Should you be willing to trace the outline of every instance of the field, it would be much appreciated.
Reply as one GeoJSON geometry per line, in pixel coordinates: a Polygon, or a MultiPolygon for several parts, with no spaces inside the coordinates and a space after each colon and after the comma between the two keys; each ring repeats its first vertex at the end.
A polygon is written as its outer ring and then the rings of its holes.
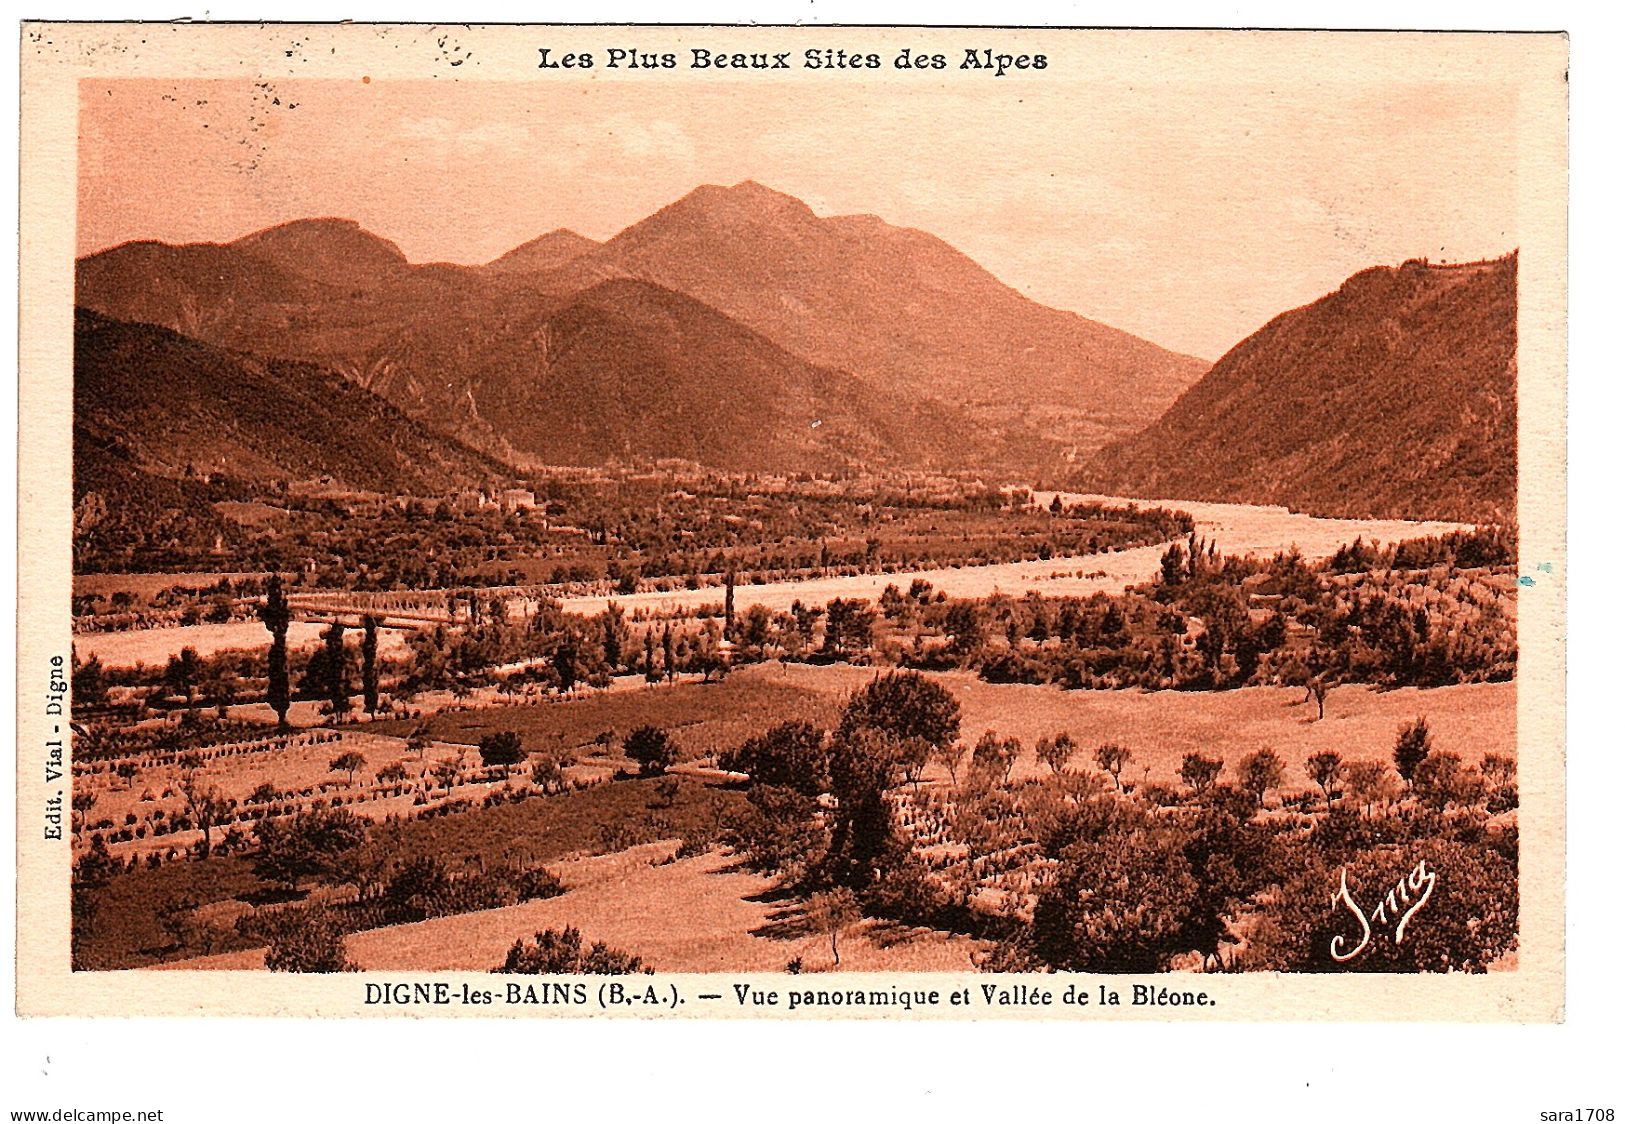
{"type": "MultiPolygon", "coordinates": [[[[962,738],[970,744],[987,728],[1022,740],[1025,750],[1013,773],[1013,780],[1049,771],[1034,758],[1031,746],[1040,737],[1068,730],[1083,748],[1071,768],[1094,768],[1087,755],[1102,742],[1118,742],[1133,751],[1133,762],[1123,778],[1175,783],[1184,754],[1198,752],[1224,760],[1227,770],[1252,750],[1271,746],[1287,763],[1288,787],[1310,787],[1301,764],[1315,753],[1333,749],[1347,759],[1390,759],[1398,726],[1419,716],[1427,717],[1436,748],[1458,753],[1471,764],[1490,752],[1516,756],[1516,683],[1498,683],[1384,691],[1353,685],[1336,687],[1327,698],[1325,720],[1315,721],[1315,707],[1298,688],[1256,687],[1220,692],[1067,691],[1056,687],[986,683],[967,673],[949,672],[931,676],[951,690],[962,706],[962,738]]],[[[835,699],[867,682],[876,672],[863,667],[791,665],[785,678],[794,685],[819,688],[835,699]]],[[[933,763],[924,775],[947,780],[946,771],[933,763]]],[[[742,678],[770,674],[755,667],[735,674],[742,678]]]]}
{"type": "MultiPolygon", "coordinates": [[[[526,750],[588,757],[610,740],[617,743],[638,726],[651,725],[664,729],[681,748],[683,760],[715,754],[784,721],[809,721],[823,725],[833,723],[841,701],[819,685],[797,682],[793,670],[763,667],[713,683],[683,682],[671,685],[633,687],[531,706],[454,709],[427,719],[424,727],[436,740],[474,745],[487,734],[510,729],[521,734],[526,750]]],[[[375,732],[404,734],[417,723],[381,722],[367,727],[375,732]]]]}
{"type": "MultiPolygon", "coordinates": [[[[402,855],[434,855],[454,869],[512,860],[553,865],[573,858],[617,852],[663,840],[714,838],[720,825],[743,799],[742,792],[680,776],[674,793],[663,793],[653,780],[630,780],[401,824],[399,840],[402,855]]],[[[160,921],[165,909],[183,903],[201,918],[228,926],[271,889],[254,876],[250,862],[241,855],[216,855],[206,860],[168,862],[154,868],[143,867],[116,878],[93,895],[97,919],[85,946],[86,962],[96,968],[140,967],[175,958],[185,950],[177,949],[160,921]]]]}
{"type": "MultiPolygon", "coordinates": [[[[269,643],[269,635],[263,624],[252,620],[218,624],[205,624],[121,631],[75,634],[73,641],[76,654],[81,661],[95,656],[108,668],[129,668],[137,665],[162,666],[170,657],[191,646],[203,657],[231,649],[265,650],[269,643]]],[[[290,650],[318,646],[325,624],[295,620],[289,627],[287,642],[290,650]]],[[[406,631],[385,628],[379,634],[379,651],[386,655],[400,655],[406,651],[406,631]]]]}
{"type": "Polygon", "coordinates": [[[206,589],[214,586],[222,580],[235,581],[263,578],[263,573],[198,571],[171,573],[101,573],[75,574],[73,578],[73,593],[75,597],[97,595],[107,598],[118,592],[129,592],[143,603],[162,591],[177,587],[187,589],[206,589]]]}
{"type": "MultiPolygon", "coordinates": [[[[621,754],[620,742],[639,725],[655,725],[667,731],[679,748],[681,761],[711,757],[783,721],[809,721],[826,726],[834,721],[840,700],[831,692],[792,683],[781,677],[737,677],[714,683],[689,682],[653,687],[639,685],[573,699],[524,705],[454,706],[423,721],[371,722],[329,731],[298,731],[286,738],[212,746],[197,771],[198,782],[247,807],[249,795],[264,785],[278,792],[277,807],[306,807],[340,798],[358,815],[375,820],[411,812],[425,796],[437,799],[449,793],[434,771],[450,760],[462,771],[449,795],[478,798],[501,783],[481,769],[476,748],[482,736],[507,729],[520,733],[527,753],[547,753],[566,765],[565,777],[575,781],[604,780],[636,766],[621,754]],[[353,779],[330,768],[330,761],[347,752],[359,753],[365,760],[353,779]],[[421,724],[435,741],[421,757],[407,751],[405,737],[421,724]],[[376,774],[396,764],[406,771],[403,779],[380,783],[376,774]]],[[[119,857],[189,846],[202,836],[195,830],[159,833],[158,825],[185,812],[180,765],[142,755],[138,774],[126,780],[113,775],[113,762],[78,767],[97,771],[76,777],[77,791],[94,794],[96,802],[88,818],[119,857]]],[[[514,771],[514,781],[525,782],[529,771],[523,765],[514,771]]]]}
{"type": "MultiPolygon", "coordinates": [[[[256,877],[244,854],[256,817],[338,806],[372,821],[392,855],[435,857],[453,880],[545,863],[564,879],[563,895],[484,909],[513,895],[448,908],[473,911],[351,934],[348,954],[364,968],[387,970],[490,970],[518,938],[569,925],[668,971],[781,971],[794,961],[810,972],[834,968],[826,937],[806,922],[805,905],[719,847],[747,794],[714,769],[717,756],[783,722],[804,721],[831,731],[848,697],[884,670],[860,664],[743,663],[710,682],[679,652],[679,681],[651,685],[635,674],[619,675],[605,688],[552,694],[528,681],[433,687],[412,696],[413,714],[210,747],[185,775],[172,753],[132,747],[125,758],[76,764],[76,790],[97,799],[76,817],[78,855],[100,834],[118,860],[149,860],[89,893],[99,919],[77,952],[87,967],[263,967],[266,917],[237,932],[239,918],[286,901],[291,891],[256,877]],[[623,743],[641,725],[663,729],[679,749],[672,777],[638,780],[623,743]],[[230,806],[211,837],[224,851],[202,860],[185,856],[202,834],[190,825],[183,780],[212,789],[230,806]],[[563,771],[551,780],[522,762],[508,775],[479,761],[478,743],[499,731],[517,733],[525,754],[555,760],[563,771]],[[364,758],[352,777],[330,764],[349,750],[364,758]],[[432,742],[422,755],[407,750],[407,737],[421,728],[432,742]]],[[[1516,683],[1507,682],[1390,690],[1342,683],[1331,686],[1321,718],[1303,686],[1194,691],[1084,690],[984,681],[972,670],[924,672],[959,701],[964,745],[990,730],[1023,746],[1007,779],[1012,791],[1050,771],[1034,754],[1038,739],[1066,732],[1079,744],[1069,768],[1092,773],[1094,748],[1111,741],[1131,751],[1122,782],[1181,789],[1180,767],[1188,753],[1220,758],[1229,782],[1246,753],[1270,747],[1286,765],[1279,796],[1311,790],[1304,763],[1318,752],[1389,763],[1400,725],[1426,717],[1434,747],[1476,764],[1489,752],[1516,757],[1516,683]]],[[[1164,547],[1152,546],[1080,557],[737,586],[736,608],[823,604],[838,596],[878,600],[883,589],[920,579],[950,598],[1038,592],[1054,596],[1117,591],[1155,576],[1164,547]]],[[[1451,525],[1317,519],[1277,509],[1190,503],[1199,535],[1229,553],[1271,554],[1295,546],[1311,561],[1357,539],[1386,542],[1449,531],[1451,525]]],[[[973,885],[964,902],[1026,918],[1040,870],[1017,829],[995,818],[968,858],[930,852],[943,888],[973,885]]],[[[871,919],[854,926],[843,941],[842,970],[951,970],[971,967],[977,941],[871,919]]],[[[266,630],[253,620],[78,636],[78,656],[98,655],[107,666],[161,665],[184,644],[202,653],[266,647],[266,630]]],[[[964,849],[970,836],[943,843],[958,795],[945,765],[932,760],[915,788],[895,791],[922,848],[964,849]]],[[[612,600],[631,620],[722,605],[721,587],[566,599],[565,611],[592,615],[612,600]]],[[[349,902],[366,883],[325,876],[307,891],[311,901],[349,902]]],[[[888,913],[962,932],[986,932],[930,912],[888,913]]],[[[500,676],[521,667],[516,652],[497,647],[485,666],[500,676]]],[[[369,904],[345,915],[356,925],[400,919],[369,904]]],[[[289,646],[315,645],[322,624],[295,622],[289,646]]],[[[295,724],[323,724],[317,702],[293,707],[295,724]]],[[[233,705],[236,718],[269,719],[266,702],[233,705]]],[[[401,653],[406,633],[385,630],[383,653],[401,653]]],[[[1010,636],[1043,642],[1013,617],[1010,636]]]]}
{"type": "MultiPolygon", "coordinates": [[[[769,878],[740,870],[729,856],[716,852],[671,862],[672,845],[654,843],[607,855],[568,860],[552,866],[568,889],[563,896],[513,906],[358,933],[347,939],[348,956],[365,970],[418,971],[485,971],[500,964],[514,941],[546,928],[578,927],[587,942],[600,941],[642,957],[646,965],[668,972],[782,971],[791,959],[800,958],[808,972],[834,968],[827,935],[810,931],[795,904],[776,900],[769,878]]],[[[974,940],[868,920],[841,937],[841,971],[921,971],[970,970],[974,940]]],[[[263,966],[264,952],[256,949],[165,964],[177,969],[255,969],[263,966]]]]}
{"type": "MultiPolygon", "coordinates": [[[[196,772],[197,784],[217,788],[223,797],[237,802],[248,816],[251,794],[264,785],[277,792],[276,807],[309,806],[339,798],[352,802],[351,811],[373,820],[410,811],[418,787],[433,791],[437,784],[427,776],[440,761],[455,759],[461,768],[478,769],[478,758],[463,745],[431,745],[421,760],[406,751],[405,739],[381,736],[367,727],[350,727],[340,731],[298,731],[285,739],[267,738],[208,747],[196,772]],[[346,774],[332,771],[330,761],[347,752],[359,753],[365,761],[351,784],[346,774]],[[383,785],[374,780],[379,771],[397,763],[407,771],[404,782],[383,785]]],[[[111,771],[118,760],[76,767],[75,792],[94,794],[95,804],[88,817],[92,830],[101,830],[113,853],[121,858],[189,846],[201,838],[200,830],[160,832],[155,828],[184,814],[187,806],[182,792],[183,771],[178,763],[144,755],[134,759],[139,771],[126,781],[111,771]],[[140,833],[136,838],[122,838],[117,832],[140,833]]],[[[246,818],[238,826],[246,832],[253,824],[246,818]]]]}

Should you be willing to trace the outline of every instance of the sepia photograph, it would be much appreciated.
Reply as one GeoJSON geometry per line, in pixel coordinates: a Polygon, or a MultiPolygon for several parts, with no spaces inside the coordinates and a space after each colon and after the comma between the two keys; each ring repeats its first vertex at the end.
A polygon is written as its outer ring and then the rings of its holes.
{"type": "MultiPolygon", "coordinates": [[[[509,1005],[586,1011],[606,975],[632,997],[672,975],[717,978],[668,1002],[740,1015],[776,1001],[812,1015],[919,1014],[959,987],[980,1013],[1071,1003],[1169,1016],[1217,1004],[1227,977],[1441,977],[1532,996],[1507,1016],[1550,1020],[1562,1009],[1563,133],[1563,38],[1166,32],[1160,72],[1128,33],[846,29],[505,28],[493,39],[420,27],[220,28],[192,68],[118,64],[95,55],[57,83],[74,132],[61,142],[75,207],[48,281],[23,291],[57,332],[57,357],[22,372],[61,402],[60,473],[39,499],[64,536],[36,604],[51,684],[43,721],[45,833],[67,976],[185,973],[193,990],[331,974],[356,1008],[410,1009],[445,972],[509,1005]]],[[[59,26],[24,27],[28,58],[59,26]]]]}

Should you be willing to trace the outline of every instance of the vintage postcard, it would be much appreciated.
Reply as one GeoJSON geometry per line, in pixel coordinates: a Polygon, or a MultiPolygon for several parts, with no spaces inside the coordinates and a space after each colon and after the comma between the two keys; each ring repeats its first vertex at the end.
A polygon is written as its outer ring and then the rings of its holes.
{"type": "Polygon", "coordinates": [[[799,27],[25,24],[22,29],[18,1004],[22,1014],[1551,1021],[1563,1018],[1567,40],[1560,35],[799,27]]]}

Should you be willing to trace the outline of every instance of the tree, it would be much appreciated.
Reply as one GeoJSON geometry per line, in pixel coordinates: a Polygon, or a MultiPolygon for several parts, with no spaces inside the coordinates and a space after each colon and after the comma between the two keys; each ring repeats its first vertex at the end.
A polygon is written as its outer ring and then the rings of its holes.
{"type": "Polygon", "coordinates": [[[624,744],[624,751],[627,757],[637,763],[643,776],[661,775],[677,761],[678,751],[664,730],[657,727],[645,725],[638,728],[628,735],[624,744]]]}
{"type": "Polygon", "coordinates": [[[205,784],[200,777],[200,764],[195,756],[189,755],[182,759],[181,791],[191,820],[203,833],[201,855],[206,858],[212,851],[212,828],[226,817],[232,809],[229,800],[217,786],[205,784]]]}
{"type": "Polygon", "coordinates": [[[265,965],[270,971],[304,973],[329,973],[359,971],[358,967],[347,958],[344,929],[327,909],[317,908],[285,909],[270,929],[265,965]]]}
{"type": "Polygon", "coordinates": [[[961,740],[956,739],[936,748],[936,758],[949,770],[952,783],[957,784],[957,769],[964,759],[968,749],[961,740]]]}
{"type": "Polygon", "coordinates": [[[72,695],[75,707],[86,707],[99,706],[107,701],[107,681],[103,665],[96,655],[92,655],[89,659],[76,666],[71,679],[72,695]]]}
{"type": "Polygon", "coordinates": [[[1388,767],[1384,762],[1372,760],[1360,760],[1349,763],[1345,769],[1345,782],[1348,795],[1370,815],[1376,802],[1390,798],[1393,792],[1388,767]]]}
{"type": "Polygon", "coordinates": [[[418,854],[408,859],[395,870],[382,893],[389,921],[395,922],[417,922],[453,912],[450,904],[454,890],[453,880],[444,863],[437,856],[418,854]]]}
{"type": "Polygon", "coordinates": [[[1453,803],[1465,807],[1478,803],[1485,795],[1484,781],[1479,771],[1463,764],[1460,755],[1453,752],[1435,750],[1416,768],[1413,780],[1414,791],[1424,802],[1441,811],[1453,803]]]}
{"type": "Polygon", "coordinates": [[[337,756],[330,761],[329,770],[335,772],[345,772],[347,776],[347,783],[353,785],[356,772],[365,766],[366,760],[362,754],[354,750],[349,750],[337,756]]]}
{"type": "Polygon", "coordinates": [[[1191,790],[1195,797],[1200,798],[1213,784],[1221,773],[1223,766],[1222,760],[1205,756],[1199,753],[1191,753],[1184,756],[1180,771],[1180,777],[1191,790]]]}
{"type": "Polygon", "coordinates": [[[72,819],[72,825],[75,836],[81,837],[88,821],[88,813],[93,809],[97,802],[96,794],[85,791],[75,791],[71,799],[72,819]]]}
{"type": "Polygon", "coordinates": [[[720,644],[721,638],[715,620],[707,620],[696,638],[689,660],[689,669],[701,672],[704,681],[709,682],[713,676],[725,670],[726,664],[720,644]]]}
{"type": "Polygon", "coordinates": [[[343,808],[318,808],[283,819],[263,818],[255,825],[255,835],[258,847],[253,863],[256,875],[266,880],[281,883],[296,891],[302,879],[334,874],[341,854],[363,843],[366,837],[366,826],[357,816],[343,808]]]}
{"type": "Polygon", "coordinates": [[[1051,768],[1053,774],[1060,774],[1077,751],[1077,744],[1070,734],[1064,731],[1052,737],[1041,737],[1034,748],[1038,759],[1051,768]]]}
{"type": "Polygon", "coordinates": [[[768,650],[774,639],[775,633],[773,612],[764,605],[755,604],[748,607],[738,620],[733,638],[737,658],[746,661],[760,661],[766,659],[768,650]]]}
{"type": "Polygon", "coordinates": [[[504,964],[492,970],[509,973],[549,975],[560,974],[588,974],[617,975],[653,972],[639,957],[597,942],[584,951],[582,935],[574,926],[562,930],[550,929],[538,932],[532,945],[518,940],[510,950],[504,964]]]}
{"type": "Polygon", "coordinates": [[[604,657],[612,675],[622,666],[625,635],[622,610],[612,602],[608,602],[601,618],[602,642],[604,657]]]}
{"type": "Polygon", "coordinates": [[[1272,748],[1264,748],[1245,755],[1239,764],[1239,779],[1242,790],[1252,795],[1256,806],[1262,808],[1269,789],[1278,788],[1285,776],[1285,764],[1272,748]]]}
{"type": "Polygon", "coordinates": [[[826,606],[825,636],[822,650],[827,656],[838,657],[864,651],[872,645],[875,613],[864,599],[831,599],[826,606]]]}
{"type": "Polygon", "coordinates": [[[1161,557],[1160,566],[1162,584],[1170,587],[1182,584],[1186,578],[1186,554],[1179,544],[1175,543],[1168,548],[1161,557]]]}
{"type": "Polygon", "coordinates": [[[1032,922],[1033,951],[1043,963],[1062,971],[1151,973],[1164,970],[1171,956],[1192,947],[1182,940],[1198,910],[1200,889],[1184,851],[1184,838],[1173,828],[1123,802],[1115,801],[1084,834],[1061,850],[1054,878],[1040,891],[1032,922]]]}
{"type": "Polygon", "coordinates": [[[955,601],[948,608],[943,620],[943,629],[951,638],[948,650],[961,663],[971,663],[986,644],[985,626],[976,603],[969,601],[955,601]]]}
{"type": "Polygon", "coordinates": [[[896,832],[887,791],[899,782],[900,770],[898,759],[900,740],[872,727],[844,724],[830,745],[830,791],[836,800],[824,873],[830,882],[861,892],[902,861],[908,849],[896,832]]]}
{"type": "Polygon", "coordinates": [[[655,647],[652,629],[646,629],[644,637],[644,676],[647,683],[658,683],[660,679],[660,672],[655,663],[655,647]]]}
{"type": "Polygon", "coordinates": [[[393,784],[403,782],[408,778],[408,771],[402,762],[397,761],[385,766],[377,771],[376,777],[379,782],[386,784],[393,784]]]}
{"type": "Polygon", "coordinates": [[[735,636],[735,590],[736,576],[734,570],[730,567],[725,574],[724,638],[732,641],[735,636]]]}
{"type": "Polygon", "coordinates": [[[239,679],[236,671],[225,658],[216,661],[205,675],[202,684],[202,689],[208,703],[216,708],[217,718],[223,721],[227,719],[229,706],[234,702],[237,694],[239,679]]]}
{"type": "Polygon", "coordinates": [[[838,730],[838,736],[849,736],[859,729],[873,730],[896,742],[917,737],[936,750],[959,738],[961,710],[958,701],[943,687],[916,671],[897,671],[876,677],[848,700],[838,730]]]}
{"type": "Polygon", "coordinates": [[[188,712],[193,707],[201,668],[200,659],[196,649],[189,646],[184,648],[177,656],[171,656],[165,671],[165,684],[171,690],[185,696],[188,712]]]}
{"type": "Polygon", "coordinates": [[[748,774],[753,784],[788,788],[809,797],[815,797],[828,789],[828,750],[824,732],[808,722],[791,722],[778,725],[759,737],[749,739],[738,747],[721,755],[718,762],[722,769],[748,774]]]}
{"type": "Polygon", "coordinates": [[[433,739],[428,732],[427,727],[421,725],[414,728],[406,740],[406,750],[414,754],[420,761],[424,757],[427,749],[432,743],[433,739]]]}
{"type": "Polygon", "coordinates": [[[1483,842],[1463,842],[1441,837],[1425,837],[1398,848],[1390,844],[1340,850],[1334,866],[1312,861],[1287,879],[1281,890],[1258,915],[1250,934],[1246,968],[1259,971],[1463,972],[1482,973],[1517,945],[1519,926],[1519,882],[1516,857],[1483,842]],[[1328,884],[1336,891],[1345,878],[1351,900],[1369,914],[1382,904],[1388,925],[1371,916],[1374,935],[1351,960],[1340,963],[1330,957],[1334,947],[1353,953],[1363,930],[1344,905],[1328,906],[1328,884]],[[1401,942],[1391,939],[1393,925],[1408,907],[1401,893],[1413,904],[1429,883],[1436,883],[1426,907],[1414,917],[1401,942]],[[1400,913],[1388,912],[1385,898],[1394,892],[1400,913]]]}
{"type": "Polygon", "coordinates": [[[558,760],[550,754],[542,754],[533,761],[530,777],[531,783],[544,793],[550,793],[563,790],[564,784],[564,777],[558,760]]]}
{"type": "Polygon", "coordinates": [[[324,692],[336,721],[351,709],[347,677],[346,658],[344,643],[344,624],[336,620],[320,634],[324,644],[324,692]]]}
{"type": "Polygon", "coordinates": [[[1394,754],[1395,767],[1401,777],[1408,785],[1412,784],[1418,767],[1433,750],[1433,742],[1425,717],[1418,717],[1415,721],[1401,726],[1395,743],[1394,754]]]}
{"type": "Polygon", "coordinates": [[[432,773],[433,778],[449,793],[459,778],[461,773],[460,763],[456,760],[447,758],[437,763],[432,773]]]}
{"type": "Polygon", "coordinates": [[[882,614],[887,620],[905,626],[912,618],[912,603],[906,598],[896,584],[890,583],[885,588],[879,598],[879,604],[882,614]]]}
{"type": "Polygon", "coordinates": [[[1327,811],[1330,813],[1335,790],[1343,772],[1343,763],[1340,755],[1334,751],[1323,751],[1308,758],[1305,763],[1305,770],[1311,781],[1321,789],[1325,796],[1327,811]]]}
{"type": "Polygon", "coordinates": [[[286,641],[291,615],[280,574],[272,574],[267,578],[265,603],[258,610],[260,618],[272,636],[268,656],[268,685],[267,702],[278,717],[278,730],[287,731],[287,714],[292,701],[288,673],[286,641]]]}
{"type": "Polygon", "coordinates": [[[1019,752],[1019,742],[1014,739],[1000,739],[994,730],[986,730],[976,743],[971,754],[971,767],[978,786],[990,785],[997,779],[1007,779],[1014,764],[1014,751],[1019,752]]]}
{"type": "Polygon", "coordinates": [[[501,767],[506,778],[513,766],[523,762],[526,756],[519,733],[510,730],[496,732],[482,736],[479,742],[478,748],[482,764],[488,767],[501,767]]]}
{"type": "Polygon", "coordinates": [[[362,617],[363,634],[361,646],[362,665],[361,670],[364,708],[370,716],[376,716],[379,704],[379,676],[377,659],[378,639],[378,629],[383,621],[379,616],[367,614],[362,617]]]}
{"type": "Polygon", "coordinates": [[[1485,753],[1480,763],[1480,772],[1491,786],[1497,788],[1513,783],[1516,776],[1516,765],[1513,758],[1496,753],[1485,753]]]}
{"type": "Polygon", "coordinates": [[[838,939],[840,933],[862,917],[856,897],[848,887],[840,886],[831,890],[814,894],[809,901],[807,912],[808,919],[815,928],[829,937],[834,964],[839,967],[840,959],[838,939]]]}
{"type": "Polygon", "coordinates": [[[1095,750],[1094,759],[1099,768],[1111,775],[1118,790],[1123,791],[1121,775],[1123,769],[1132,758],[1132,753],[1127,747],[1114,743],[1104,743],[1095,750]]]}
{"type": "Polygon", "coordinates": [[[568,693],[573,690],[579,679],[579,650],[573,636],[567,633],[561,636],[552,653],[551,661],[561,692],[568,693]]]}
{"type": "Polygon", "coordinates": [[[670,624],[668,622],[663,629],[662,640],[662,666],[667,682],[672,682],[676,675],[676,663],[674,649],[674,639],[670,624]]]}
{"type": "Polygon", "coordinates": [[[1306,686],[1309,694],[1317,704],[1317,720],[1323,719],[1325,712],[1325,702],[1331,688],[1331,684],[1325,675],[1315,675],[1310,678],[1306,686]]]}

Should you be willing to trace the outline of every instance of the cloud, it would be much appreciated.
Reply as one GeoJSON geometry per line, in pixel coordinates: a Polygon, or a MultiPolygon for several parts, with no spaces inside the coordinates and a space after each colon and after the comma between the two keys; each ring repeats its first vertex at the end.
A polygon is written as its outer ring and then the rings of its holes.
{"type": "Polygon", "coordinates": [[[463,154],[510,153],[518,154],[531,150],[535,144],[535,137],[531,128],[523,123],[488,120],[470,125],[439,116],[403,118],[398,127],[398,136],[406,143],[429,145],[437,148],[460,150],[463,154]]]}
{"type": "Polygon", "coordinates": [[[624,156],[641,161],[654,161],[686,167],[695,164],[698,156],[696,144],[682,127],[671,121],[639,119],[626,116],[616,116],[605,123],[605,134],[624,156]]]}

